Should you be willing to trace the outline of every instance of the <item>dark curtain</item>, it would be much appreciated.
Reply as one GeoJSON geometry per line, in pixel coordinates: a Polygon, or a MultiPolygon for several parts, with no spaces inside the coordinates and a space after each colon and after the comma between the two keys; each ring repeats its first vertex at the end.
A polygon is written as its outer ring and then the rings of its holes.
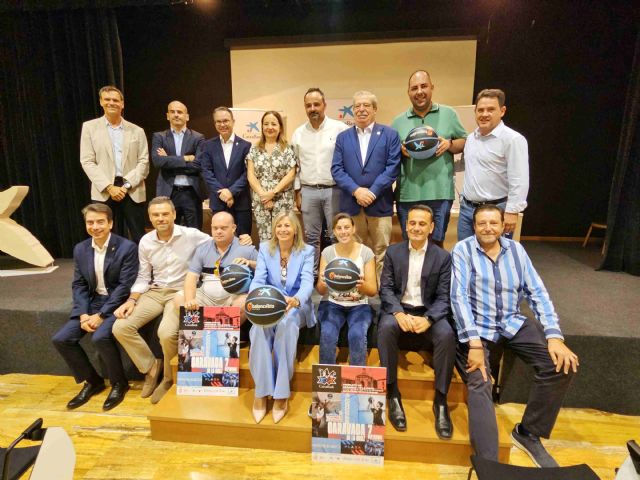
{"type": "Polygon", "coordinates": [[[54,257],[71,257],[74,244],[87,236],[79,210],[90,201],[89,182],[79,163],[79,143],[82,122],[102,115],[97,93],[100,87],[110,84],[123,88],[123,71],[121,51],[115,13],[109,9],[86,9],[82,10],[15,12],[0,15],[0,156],[0,190],[15,185],[27,185],[31,190],[13,218],[34,234],[54,257]]]}
{"type": "Polygon", "coordinates": [[[615,170],[612,183],[608,210],[606,239],[607,249],[603,262],[600,269],[616,271],[623,271],[636,275],[640,275],[640,123],[638,119],[640,112],[640,31],[636,38],[634,58],[627,96],[615,170]]]}

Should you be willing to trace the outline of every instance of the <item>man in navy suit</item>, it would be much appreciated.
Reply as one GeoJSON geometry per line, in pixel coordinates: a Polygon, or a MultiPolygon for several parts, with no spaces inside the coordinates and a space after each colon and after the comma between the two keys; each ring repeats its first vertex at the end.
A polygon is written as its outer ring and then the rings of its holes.
{"type": "Polygon", "coordinates": [[[377,108],[377,97],[369,91],[359,91],[353,95],[353,109],[355,120],[355,126],[339,134],[336,141],[331,170],[332,175],[336,183],[341,190],[340,211],[350,214],[354,220],[357,232],[365,244],[371,248],[376,256],[376,265],[379,276],[386,250],[389,245],[391,236],[393,208],[393,196],[392,185],[400,172],[401,149],[398,133],[390,127],[375,123],[377,108]]]}
{"type": "Polygon", "coordinates": [[[397,430],[405,432],[407,423],[397,382],[398,348],[414,350],[430,350],[433,354],[433,366],[435,373],[435,395],[433,406],[436,433],[442,440],[451,438],[453,430],[447,404],[447,395],[452,376],[456,354],[456,339],[451,323],[450,297],[451,259],[450,254],[428,239],[434,227],[433,212],[427,205],[415,205],[410,207],[406,224],[409,240],[390,246],[386,253],[380,286],[381,316],[378,327],[378,347],[381,365],[387,368],[387,389],[390,421],[397,430]]]}
{"type": "Polygon", "coordinates": [[[52,341],[73,373],[76,382],[86,382],[80,392],[67,404],[67,408],[74,409],[84,404],[94,395],[105,389],[104,379],[97,373],[79,343],[85,333],[92,333],[92,341],[106,367],[106,372],[112,388],[103,405],[103,410],[110,410],[121,402],[129,388],[116,342],[112,334],[112,327],[115,320],[113,312],[128,296],[138,272],[138,248],[133,242],[111,233],[113,222],[112,210],[105,204],[93,203],[82,210],[87,231],[91,238],[78,243],[74,249],[73,306],[69,321],[53,336],[52,341]]]}
{"type": "Polygon", "coordinates": [[[198,155],[197,162],[201,169],[203,177],[209,191],[209,206],[213,214],[222,211],[231,213],[237,226],[237,232],[242,244],[247,244],[250,238],[252,225],[251,200],[248,184],[245,158],[249,152],[251,143],[237,136],[233,133],[234,121],[233,114],[229,108],[222,106],[215,109],[213,115],[215,127],[219,135],[203,143],[202,148],[198,155]]]}
{"type": "Polygon", "coordinates": [[[200,170],[196,163],[196,152],[204,141],[204,135],[186,127],[189,117],[187,107],[179,101],[173,101],[168,105],[167,118],[170,124],[170,129],[153,134],[151,152],[153,165],[159,169],[156,190],[156,196],[165,196],[171,199],[176,209],[176,224],[201,229],[202,225],[202,196],[200,190],[200,170]]]}

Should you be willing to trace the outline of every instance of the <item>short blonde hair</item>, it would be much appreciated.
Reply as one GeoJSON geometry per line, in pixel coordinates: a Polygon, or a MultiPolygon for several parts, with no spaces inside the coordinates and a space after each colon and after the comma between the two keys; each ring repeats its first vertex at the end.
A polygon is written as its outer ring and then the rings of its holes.
{"type": "Polygon", "coordinates": [[[275,253],[278,242],[275,231],[276,231],[276,225],[285,217],[289,219],[294,228],[294,238],[292,250],[295,251],[301,251],[305,247],[303,230],[295,212],[290,210],[291,211],[284,211],[278,214],[273,220],[272,225],[271,238],[269,242],[269,250],[272,255],[275,253]]]}

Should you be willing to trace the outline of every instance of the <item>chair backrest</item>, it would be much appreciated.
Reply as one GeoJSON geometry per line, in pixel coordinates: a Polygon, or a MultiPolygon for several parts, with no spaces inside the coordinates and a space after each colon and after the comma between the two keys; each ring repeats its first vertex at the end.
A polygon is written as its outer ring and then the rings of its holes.
{"type": "Polygon", "coordinates": [[[549,468],[537,468],[523,467],[504,464],[473,455],[471,461],[479,480],[494,480],[498,479],[521,480],[600,480],[593,470],[586,464],[574,465],[576,466],[549,468]]]}

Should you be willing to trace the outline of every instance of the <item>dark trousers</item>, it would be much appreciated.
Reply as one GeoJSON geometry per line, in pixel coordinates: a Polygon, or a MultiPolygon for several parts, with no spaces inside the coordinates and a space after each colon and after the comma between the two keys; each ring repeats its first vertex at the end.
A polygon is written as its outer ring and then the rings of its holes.
{"type": "MultiPolygon", "coordinates": [[[[71,317],[67,323],[53,336],[52,342],[71,370],[77,383],[85,381],[92,383],[98,383],[103,380],[91,363],[86,353],[79,343],[87,332],[81,329],[79,317],[71,317]]],[[[112,315],[105,319],[92,335],[92,342],[105,365],[108,377],[112,385],[116,383],[126,383],[126,379],[119,351],[115,339],[112,334],[112,327],[116,318],[112,315]]],[[[91,302],[89,314],[97,313],[106,300],[107,296],[98,296],[91,302]]]]}
{"type": "Polygon", "coordinates": [[[236,210],[234,206],[230,208],[226,208],[222,210],[212,210],[213,216],[220,211],[225,211],[229,213],[233,216],[235,223],[237,227],[236,234],[238,236],[244,234],[251,235],[252,227],[252,210],[236,210]]]}
{"type": "MultiPolygon", "coordinates": [[[[433,364],[435,375],[435,386],[437,391],[446,396],[451,382],[456,355],[456,338],[452,327],[445,319],[434,323],[425,332],[418,334],[402,331],[393,315],[383,312],[378,325],[378,338],[377,343],[381,365],[387,368],[387,384],[397,382],[398,352],[400,348],[413,351],[426,350],[433,353],[433,364]]],[[[406,313],[414,315],[424,315],[424,308],[420,314],[420,310],[410,311],[405,309],[406,313]]]]}
{"type": "Polygon", "coordinates": [[[202,202],[193,187],[189,186],[178,186],[174,185],[171,195],[171,199],[176,209],[176,219],[175,223],[183,226],[195,228],[199,230],[202,228],[202,202]]]}
{"type": "Polygon", "coordinates": [[[133,201],[129,195],[125,195],[125,198],[118,203],[111,198],[105,202],[113,211],[113,232],[126,237],[128,232],[128,237],[137,244],[145,233],[145,221],[146,217],[145,206],[145,202],[137,203],[133,201]]]}
{"type": "Polygon", "coordinates": [[[495,343],[483,340],[486,370],[489,381],[484,381],[481,372],[477,370],[467,374],[468,343],[459,343],[456,362],[459,372],[467,385],[468,393],[469,428],[472,447],[477,455],[496,461],[498,460],[498,431],[492,395],[492,387],[490,367],[490,356],[492,351],[499,347],[509,348],[527,364],[533,367],[535,371],[534,381],[521,423],[532,434],[545,438],[550,436],[566,392],[572,378],[572,373],[565,375],[562,371],[557,373],[548,351],[546,339],[540,325],[532,320],[527,319],[521,328],[513,338],[509,339],[502,337],[495,343]]]}

